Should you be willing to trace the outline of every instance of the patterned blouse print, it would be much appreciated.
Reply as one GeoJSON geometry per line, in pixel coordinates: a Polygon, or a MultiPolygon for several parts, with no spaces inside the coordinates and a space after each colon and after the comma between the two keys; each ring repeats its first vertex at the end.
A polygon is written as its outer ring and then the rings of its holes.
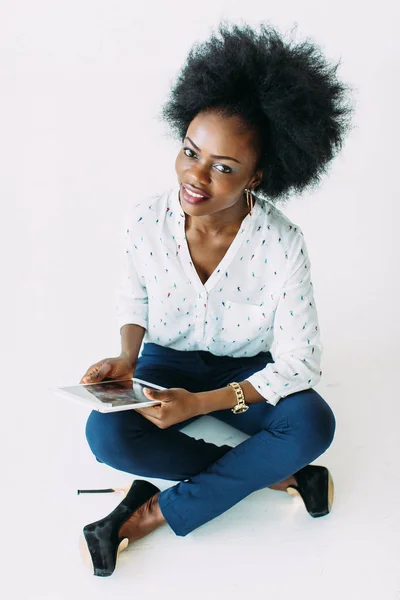
{"type": "Polygon", "coordinates": [[[204,285],[201,281],[192,262],[185,234],[185,215],[179,200],[179,187],[177,186],[138,202],[132,207],[125,233],[125,246],[122,282],[117,294],[117,321],[119,328],[126,324],[138,324],[146,329],[144,342],[151,342],[178,350],[206,350],[216,355],[238,357],[248,357],[270,350],[274,361],[249,377],[248,381],[272,406],[287,395],[315,386],[321,378],[320,368],[322,348],[310,272],[310,262],[302,230],[278,209],[267,201],[256,200],[252,214],[245,217],[237,234],[224,257],[204,285]]]}

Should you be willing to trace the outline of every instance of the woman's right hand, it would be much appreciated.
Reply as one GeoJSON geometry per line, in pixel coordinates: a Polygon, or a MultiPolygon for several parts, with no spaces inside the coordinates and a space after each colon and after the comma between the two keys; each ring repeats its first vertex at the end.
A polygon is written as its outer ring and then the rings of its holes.
{"type": "Polygon", "coordinates": [[[135,364],[124,355],[121,355],[117,357],[107,358],[99,361],[89,367],[79,383],[79,384],[100,382],[106,378],[111,379],[129,379],[133,377],[135,368],[135,364]]]}

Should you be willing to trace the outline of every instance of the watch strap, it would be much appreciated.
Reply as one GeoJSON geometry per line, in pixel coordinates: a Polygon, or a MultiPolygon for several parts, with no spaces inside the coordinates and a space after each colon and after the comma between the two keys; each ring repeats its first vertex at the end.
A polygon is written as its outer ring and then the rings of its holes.
{"type": "Polygon", "coordinates": [[[236,382],[232,382],[227,385],[230,386],[234,389],[236,396],[237,401],[236,405],[230,410],[235,414],[239,414],[244,412],[248,410],[248,405],[246,404],[242,387],[236,382]]]}

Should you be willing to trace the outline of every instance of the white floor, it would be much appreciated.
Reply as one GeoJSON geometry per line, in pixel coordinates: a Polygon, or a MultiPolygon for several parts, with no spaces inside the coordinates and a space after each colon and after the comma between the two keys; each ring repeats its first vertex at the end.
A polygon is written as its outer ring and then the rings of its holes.
{"type": "MultiPolygon", "coordinates": [[[[20,1],[0,2],[1,142],[2,236],[1,344],[0,455],[1,459],[0,594],[6,600],[200,599],[249,600],[400,600],[400,401],[398,391],[400,320],[399,252],[398,151],[398,46],[396,2],[362,3],[354,3],[338,0],[326,20],[324,3],[308,2],[176,2],[20,1]],[[299,23],[299,42],[309,35],[320,43],[334,62],[343,57],[343,79],[357,89],[356,130],[320,191],[290,202],[288,215],[304,230],[310,255],[324,350],[322,380],[316,389],[331,404],[337,419],[336,439],[326,453],[315,462],[331,469],[337,491],[331,515],[312,520],[299,499],[268,489],[253,494],[221,516],[181,539],[165,526],[122,552],[112,578],[96,578],[81,565],[78,543],[82,526],[109,513],[121,499],[117,496],[77,496],[76,489],[129,485],[133,477],[96,462],[87,445],[84,433],[87,410],[54,396],[47,387],[77,382],[91,363],[119,351],[119,333],[113,324],[115,291],[122,249],[122,214],[135,201],[175,183],[175,151],[155,118],[192,40],[204,38],[222,15],[255,23],[271,19],[283,33],[299,23]]],[[[239,444],[244,436],[206,416],[188,429],[188,433],[221,443],[228,439],[239,444]]],[[[154,480],[163,489],[172,482],[154,480]]]]}
{"type": "MultiPolygon", "coordinates": [[[[77,488],[105,487],[129,484],[133,477],[96,462],[83,437],[87,410],[71,403],[56,403],[52,394],[36,383],[26,387],[24,406],[19,409],[16,401],[22,397],[14,388],[4,398],[9,417],[2,422],[5,428],[2,438],[8,441],[7,454],[2,456],[6,484],[3,495],[2,589],[8,591],[5,597],[31,600],[98,599],[121,596],[137,598],[187,598],[218,597],[242,598],[251,592],[265,598],[328,600],[339,598],[396,600],[400,598],[400,535],[399,518],[400,478],[398,469],[400,404],[394,390],[393,375],[398,355],[380,365],[379,352],[367,349],[352,353],[345,348],[335,368],[346,366],[348,375],[345,380],[335,381],[328,368],[335,361],[326,351],[324,381],[316,388],[333,407],[337,420],[337,433],[331,448],[315,463],[328,465],[334,478],[336,494],[332,513],[326,517],[313,520],[306,512],[300,500],[287,494],[266,489],[250,496],[223,515],[184,538],[179,538],[165,526],[121,553],[113,577],[103,579],[92,576],[81,564],[77,547],[81,526],[108,513],[121,499],[115,495],[76,495],[77,488]]],[[[239,443],[245,436],[209,417],[204,418],[186,429],[189,434],[222,443],[226,440],[239,443]]],[[[173,483],[168,481],[152,480],[163,489],[173,483]]]]}

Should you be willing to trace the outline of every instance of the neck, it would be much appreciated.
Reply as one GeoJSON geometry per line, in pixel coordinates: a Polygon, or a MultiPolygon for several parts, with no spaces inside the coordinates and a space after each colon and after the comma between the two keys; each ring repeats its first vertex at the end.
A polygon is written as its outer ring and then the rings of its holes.
{"type": "Polygon", "coordinates": [[[249,213],[249,208],[245,199],[243,202],[236,203],[233,207],[228,208],[213,214],[201,216],[193,216],[186,213],[185,226],[186,232],[190,231],[194,233],[211,237],[224,236],[235,236],[243,220],[249,213]]]}

